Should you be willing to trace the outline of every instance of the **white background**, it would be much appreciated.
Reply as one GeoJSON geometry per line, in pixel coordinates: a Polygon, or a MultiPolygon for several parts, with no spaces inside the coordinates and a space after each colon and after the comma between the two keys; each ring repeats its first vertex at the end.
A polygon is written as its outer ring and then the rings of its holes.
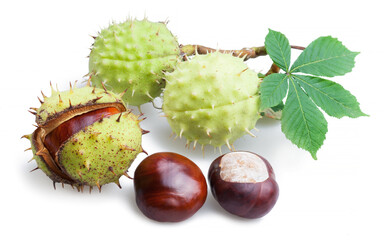
{"type": "MultiPolygon", "coordinates": [[[[245,1],[87,1],[3,1],[0,5],[0,115],[1,130],[0,137],[1,156],[0,239],[128,239],[132,238],[161,239],[195,239],[199,238],[236,239],[383,239],[384,192],[383,121],[382,99],[383,79],[384,34],[380,22],[384,22],[380,1],[245,1]],[[22,151],[30,146],[28,141],[19,137],[33,131],[34,117],[26,111],[39,105],[40,89],[48,95],[50,80],[62,90],[68,89],[70,81],[80,80],[87,71],[89,48],[94,40],[88,35],[94,35],[113,20],[120,21],[129,16],[141,19],[146,15],[152,21],[170,20],[168,26],[182,44],[198,44],[226,49],[236,49],[262,45],[269,28],[285,33],[291,44],[306,46],[318,36],[331,35],[340,39],[351,51],[359,51],[353,72],[334,79],[356,96],[362,108],[370,117],[336,119],[327,117],[329,130],[323,146],[318,153],[318,161],[312,160],[310,154],[291,144],[281,132],[279,121],[263,120],[258,122],[257,138],[246,136],[235,142],[236,149],[253,151],[267,158],[274,168],[280,188],[280,197],[274,209],[262,219],[252,220],[241,219],[224,212],[209,193],[205,205],[190,219],[177,224],[160,223],[147,219],[137,208],[134,199],[133,182],[125,177],[121,179],[122,190],[113,184],[104,186],[102,192],[80,193],[69,187],[53,189],[51,180],[40,171],[28,172],[37,166],[35,162],[27,163],[33,153],[22,151]]],[[[143,136],[143,146],[149,154],[162,151],[172,151],[190,157],[206,175],[210,162],[220,154],[207,147],[204,158],[200,150],[184,149],[185,140],[169,138],[171,131],[160,111],[147,104],[141,107],[147,118],[141,125],[152,133],[143,136]]],[[[271,62],[267,56],[248,61],[253,70],[266,72],[271,62]]],[[[132,175],[136,166],[146,156],[141,153],[129,171],[132,175]]],[[[300,52],[294,51],[294,57],[300,52]]]]}

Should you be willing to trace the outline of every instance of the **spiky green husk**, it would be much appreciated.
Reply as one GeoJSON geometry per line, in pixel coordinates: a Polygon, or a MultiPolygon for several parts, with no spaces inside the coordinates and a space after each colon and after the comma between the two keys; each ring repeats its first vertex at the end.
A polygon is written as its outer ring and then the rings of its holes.
{"type": "Polygon", "coordinates": [[[229,54],[225,54],[217,52],[204,55],[198,55],[191,60],[179,64],[176,70],[166,76],[167,83],[164,93],[164,97],[163,110],[173,131],[177,135],[185,137],[188,142],[197,142],[202,145],[208,144],[218,147],[224,144],[229,146],[237,139],[253,129],[259,117],[259,95],[258,90],[260,81],[256,73],[248,68],[241,58],[234,57],[229,54]]]}
{"type": "Polygon", "coordinates": [[[165,84],[164,79],[164,72],[173,70],[179,59],[180,52],[178,44],[176,39],[167,28],[165,23],[156,23],[145,20],[140,21],[136,20],[129,20],[120,24],[115,23],[104,29],[100,33],[96,38],[91,51],[89,61],[89,72],[93,84],[100,88],[104,84],[106,88],[115,92],[120,93],[127,90],[123,98],[128,104],[137,106],[150,101],[159,96],[165,84]]]}
{"type": "Polygon", "coordinates": [[[37,127],[36,131],[32,134],[23,136],[31,141],[31,149],[33,153],[33,158],[37,164],[37,169],[41,169],[54,183],[59,182],[72,185],[82,190],[85,185],[92,187],[96,186],[100,189],[102,185],[113,182],[119,185],[118,179],[126,173],[131,164],[139,153],[143,151],[141,144],[142,129],[140,127],[138,117],[126,109],[120,96],[111,92],[90,86],[86,86],[81,88],[72,88],[68,91],[60,92],[52,88],[52,93],[50,97],[43,96],[42,105],[38,108],[31,108],[35,111],[37,127]],[[67,179],[53,170],[47,162],[47,156],[50,156],[48,150],[43,146],[38,147],[38,137],[43,141],[48,132],[57,127],[56,125],[73,117],[87,112],[88,108],[92,109],[95,106],[115,107],[123,112],[102,119],[94,123],[74,134],[65,142],[61,146],[57,154],[57,159],[58,169],[70,178],[67,179]],[[37,133],[42,134],[37,137],[37,133]]]}
{"type": "Polygon", "coordinates": [[[72,109],[81,107],[89,105],[105,103],[123,103],[123,102],[120,96],[112,92],[108,92],[102,89],[88,86],[84,86],[86,87],[78,88],[75,87],[70,90],[61,92],[51,87],[51,96],[49,97],[44,96],[41,106],[37,109],[36,120],[37,125],[44,125],[48,121],[64,112],[72,109]]]}
{"type": "Polygon", "coordinates": [[[65,183],[70,184],[69,182],[53,173],[44,161],[36,154],[38,150],[36,148],[32,142],[32,134],[28,135],[24,135],[27,136],[25,138],[29,139],[31,142],[31,149],[33,154],[33,158],[30,160],[35,160],[37,166],[34,170],[40,169],[41,170],[54,182],[61,182],[65,183]]]}
{"type": "Polygon", "coordinates": [[[126,172],[133,161],[142,150],[141,145],[141,129],[139,125],[139,121],[135,115],[126,111],[121,117],[118,113],[108,118],[104,118],[102,122],[96,122],[83,130],[74,135],[64,144],[59,156],[59,161],[66,173],[82,184],[92,186],[103,185],[112,182],[118,182],[118,179],[126,172]],[[119,123],[117,120],[120,116],[119,123]]]}

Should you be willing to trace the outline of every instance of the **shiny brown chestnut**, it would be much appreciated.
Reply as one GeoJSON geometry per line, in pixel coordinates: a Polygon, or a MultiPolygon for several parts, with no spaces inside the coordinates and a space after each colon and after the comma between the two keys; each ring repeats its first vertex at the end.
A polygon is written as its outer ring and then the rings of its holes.
{"type": "Polygon", "coordinates": [[[208,178],[213,196],[225,210],[233,214],[241,217],[253,219],[262,217],[268,213],[274,206],[278,198],[279,192],[279,188],[275,179],[275,175],[273,169],[266,159],[252,152],[230,152],[219,157],[213,161],[209,169],[208,178]]]}
{"type": "Polygon", "coordinates": [[[207,196],[207,185],[205,177],[198,166],[189,159],[179,154],[168,152],[161,152],[149,156],[142,161],[135,170],[134,177],[134,187],[137,205],[144,215],[151,219],[162,222],[177,222],[182,221],[190,217],[194,214],[201,208],[205,201],[207,196]]]}

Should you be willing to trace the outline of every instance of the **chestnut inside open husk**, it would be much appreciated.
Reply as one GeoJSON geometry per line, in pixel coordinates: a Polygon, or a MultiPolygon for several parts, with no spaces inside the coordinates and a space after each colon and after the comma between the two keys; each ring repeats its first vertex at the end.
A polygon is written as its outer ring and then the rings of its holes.
{"type": "Polygon", "coordinates": [[[106,107],[76,116],[67,121],[62,123],[48,134],[46,136],[44,142],[45,146],[48,150],[50,154],[54,157],[63,143],[67,140],[73,135],[86,127],[103,118],[119,113],[121,113],[119,109],[112,107],[106,107]]]}
{"type": "Polygon", "coordinates": [[[161,152],[149,156],[142,161],[135,170],[134,177],[134,187],[137,205],[144,215],[151,219],[162,222],[179,222],[189,218],[197,212],[203,205],[206,199],[207,193],[207,186],[205,177],[197,165],[187,158],[179,154],[168,152],[161,152]]]}
{"type": "Polygon", "coordinates": [[[248,152],[233,152],[222,155],[213,161],[209,169],[208,178],[213,196],[224,209],[229,212],[240,217],[253,219],[265,216],[274,206],[278,198],[279,192],[279,188],[275,178],[274,172],[268,161],[262,157],[254,153],[248,152]]]}
{"type": "Polygon", "coordinates": [[[30,111],[36,116],[36,127],[35,132],[22,136],[30,141],[33,158],[37,164],[37,169],[41,169],[53,182],[53,187],[57,183],[68,184],[82,192],[85,186],[89,186],[90,192],[95,185],[100,191],[103,185],[114,182],[120,187],[119,178],[126,173],[132,162],[140,152],[143,152],[141,145],[141,136],[146,133],[141,128],[139,124],[141,120],[126,107],[120,96],[106,90],[94,88],[88,85],[80,88],[70,86],[70,90],[61,92],[51,87],[51,96],[47,97],[42,93],[44,101],[39,99],[41,104],[40,108],[31,108],[34,112],[30,111]]]}

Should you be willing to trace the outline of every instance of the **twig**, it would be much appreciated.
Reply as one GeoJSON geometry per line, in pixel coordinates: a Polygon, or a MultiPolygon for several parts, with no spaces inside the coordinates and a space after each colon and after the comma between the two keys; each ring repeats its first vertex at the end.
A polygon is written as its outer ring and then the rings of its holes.
{"type": "Polygon", "coordinates": [[[269,71],[264,75],[267,76],[273,73],[279,73],[280,69],[275,63],[273,63],[270,68],[269,71]]]}
{"type": "MultiPolygon", "coordinates": [[[[267,52],[265,46],[258,47],[244,48],[240,50],[220,50],[207,47],[200,45],[180,45],[181,54],[184,56],[191,56],[197,54],[205,54],[218,51],[224,53],[231,53],[233,56],[238,57],[244,57],[244,60],[247,60],[251,58],[256,58],[259,56],[266,56],[267,52]]],[[[292,50],[293,49],[303,50],[306,48],[299,46],[291,45],[292,50]]]]}

